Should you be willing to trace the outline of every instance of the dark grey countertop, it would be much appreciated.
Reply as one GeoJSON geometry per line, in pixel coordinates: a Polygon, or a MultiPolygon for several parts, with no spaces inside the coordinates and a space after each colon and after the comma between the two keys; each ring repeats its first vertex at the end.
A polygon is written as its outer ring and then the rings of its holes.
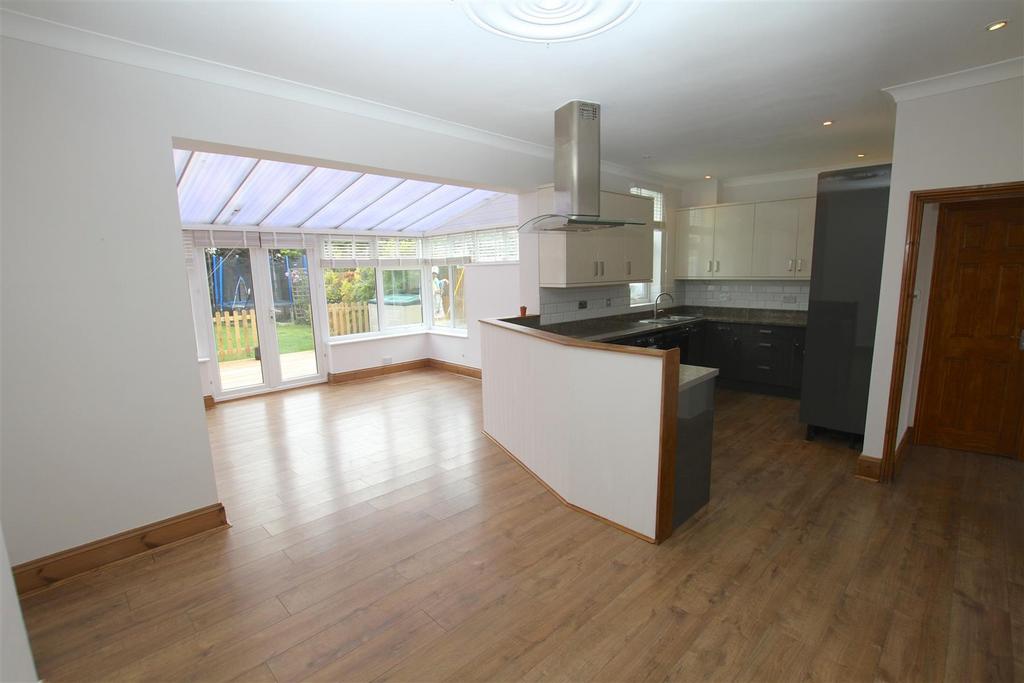
{"type": "MultiPolygon", "coordinates": [[[[647,324],[638,322],[652,317],[652,311],[646,308],[641,312],[544,325],[526,323],[527,326],[561,335],[589,341],[609,341],[625,337],[661,331],[686,324],[681,322],[674,326],[647,324]]],[[[694,316],[713,322],[755,324],[806,327],[806,311],[712,307],[677,306],[659,310],[659,317],[668,315],[694,316]]]]}

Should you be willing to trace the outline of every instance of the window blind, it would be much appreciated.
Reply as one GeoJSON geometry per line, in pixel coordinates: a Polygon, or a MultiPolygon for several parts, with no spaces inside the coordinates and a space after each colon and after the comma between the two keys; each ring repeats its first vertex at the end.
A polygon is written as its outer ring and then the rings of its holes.
{"type": "Polygon", "coordinates": [[[633,195],[653,198],[653,220],[657,222],[664,222],[664,210],[663,193],[645,188],[639,187],[633,187],[630,191],[633,195]]]}

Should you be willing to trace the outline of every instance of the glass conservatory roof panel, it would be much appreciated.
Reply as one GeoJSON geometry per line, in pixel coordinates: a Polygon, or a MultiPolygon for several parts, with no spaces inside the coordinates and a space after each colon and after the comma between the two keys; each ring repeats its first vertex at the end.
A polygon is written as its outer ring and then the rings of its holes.
{"type": "Polygon", "coordinates": [[[180,180],[182,174],[192,153],[190,150],[173,149],[173,155],[176,183],[180,180]]]}
{"type": "Polygon", "coordinates": [[[354,229],[370,229],[374,228],[383,221],[422,199],[433,191],[440,187],[439,183],[427,182],[415,180],[406,180],[382,197],[345,222],[342,227],[354,229]]]}
{"type": "Polygon", "coordinates": [[[365,174],[304,223],[302,227],[312,229],[336,228],[403,182],[401,178],[382,176],[371,174],[365,174]]]}
{"type": "Polygon", "coordinates": [[[260,160],[249,176],[217,217],[216,223],[236,225],[257,225],[314,170],[312,166],[281,162],[270,160],[260,160]]]}
{"type": "Polygon", "coordinates": [[[245,179],[257,162],[255,158],[195,152],[184,171],[178,187],[180,216],[183,224],[209,224],[214,220],[245,179]]]}
{"type": "Polygon", "coordinates": [[[472,188],[449,185],[442,185],[421,199],[408,206],[376,226],[377,230],[401,231],[439,209],[473,191],[472,188]]]}
{"type": "Polygon", "coordinates": [[[408,229],[415,232],[426,232],[440,227],[453,218],[479,205],[498,194],[497,192],[486,190],[477,189],[448,204],[409,226],[408,229]]]}
{"type": "Polygon", "coordinates": [[[363,175],[359,172],[318,167],[293,190],[259,225],[267,227],[298,227],[319,211],[363,175]]]}

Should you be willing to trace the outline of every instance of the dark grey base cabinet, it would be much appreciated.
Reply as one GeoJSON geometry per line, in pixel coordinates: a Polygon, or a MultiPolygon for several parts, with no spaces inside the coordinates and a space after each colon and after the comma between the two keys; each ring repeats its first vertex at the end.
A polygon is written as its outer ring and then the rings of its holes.
{"type": "Polygon", "coordinates": [[[780,395],[800,397],[804,346],[804,329],[799,327],[704,321],[703,344],[691,346],[690,363],[719,369],[719,386],[780,395]]]}

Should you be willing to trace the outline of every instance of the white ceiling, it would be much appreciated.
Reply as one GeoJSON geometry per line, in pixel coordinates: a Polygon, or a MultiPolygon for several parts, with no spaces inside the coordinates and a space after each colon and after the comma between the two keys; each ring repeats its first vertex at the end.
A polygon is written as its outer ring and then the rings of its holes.
{"type": "Polygon", "coordinates": [[[4,1],[3,6],[16,11],[136,42],[357,96],[528,141],[551,145],[553,109],[569,99],[595,100],[603,105],[603,159],[685,181],[703,176],[732,177],[855,162],[858,151],[869,161],[889,158],[895,106],[881,88],[1024,55],[1024,19],[1021,0],[940,0],[664,1],[644,0],[632,18],[607,32],[582,41],[548,45],[512,41],[481,29],[465,16],[459,1],[377,2],[192,2],[4,1]],[[1008,28],[989,33],[983,27],[994,19],[1010,19],[1008,28]],[[836,120],[829,129],[820,125],[825,118],[836,120]]]}

